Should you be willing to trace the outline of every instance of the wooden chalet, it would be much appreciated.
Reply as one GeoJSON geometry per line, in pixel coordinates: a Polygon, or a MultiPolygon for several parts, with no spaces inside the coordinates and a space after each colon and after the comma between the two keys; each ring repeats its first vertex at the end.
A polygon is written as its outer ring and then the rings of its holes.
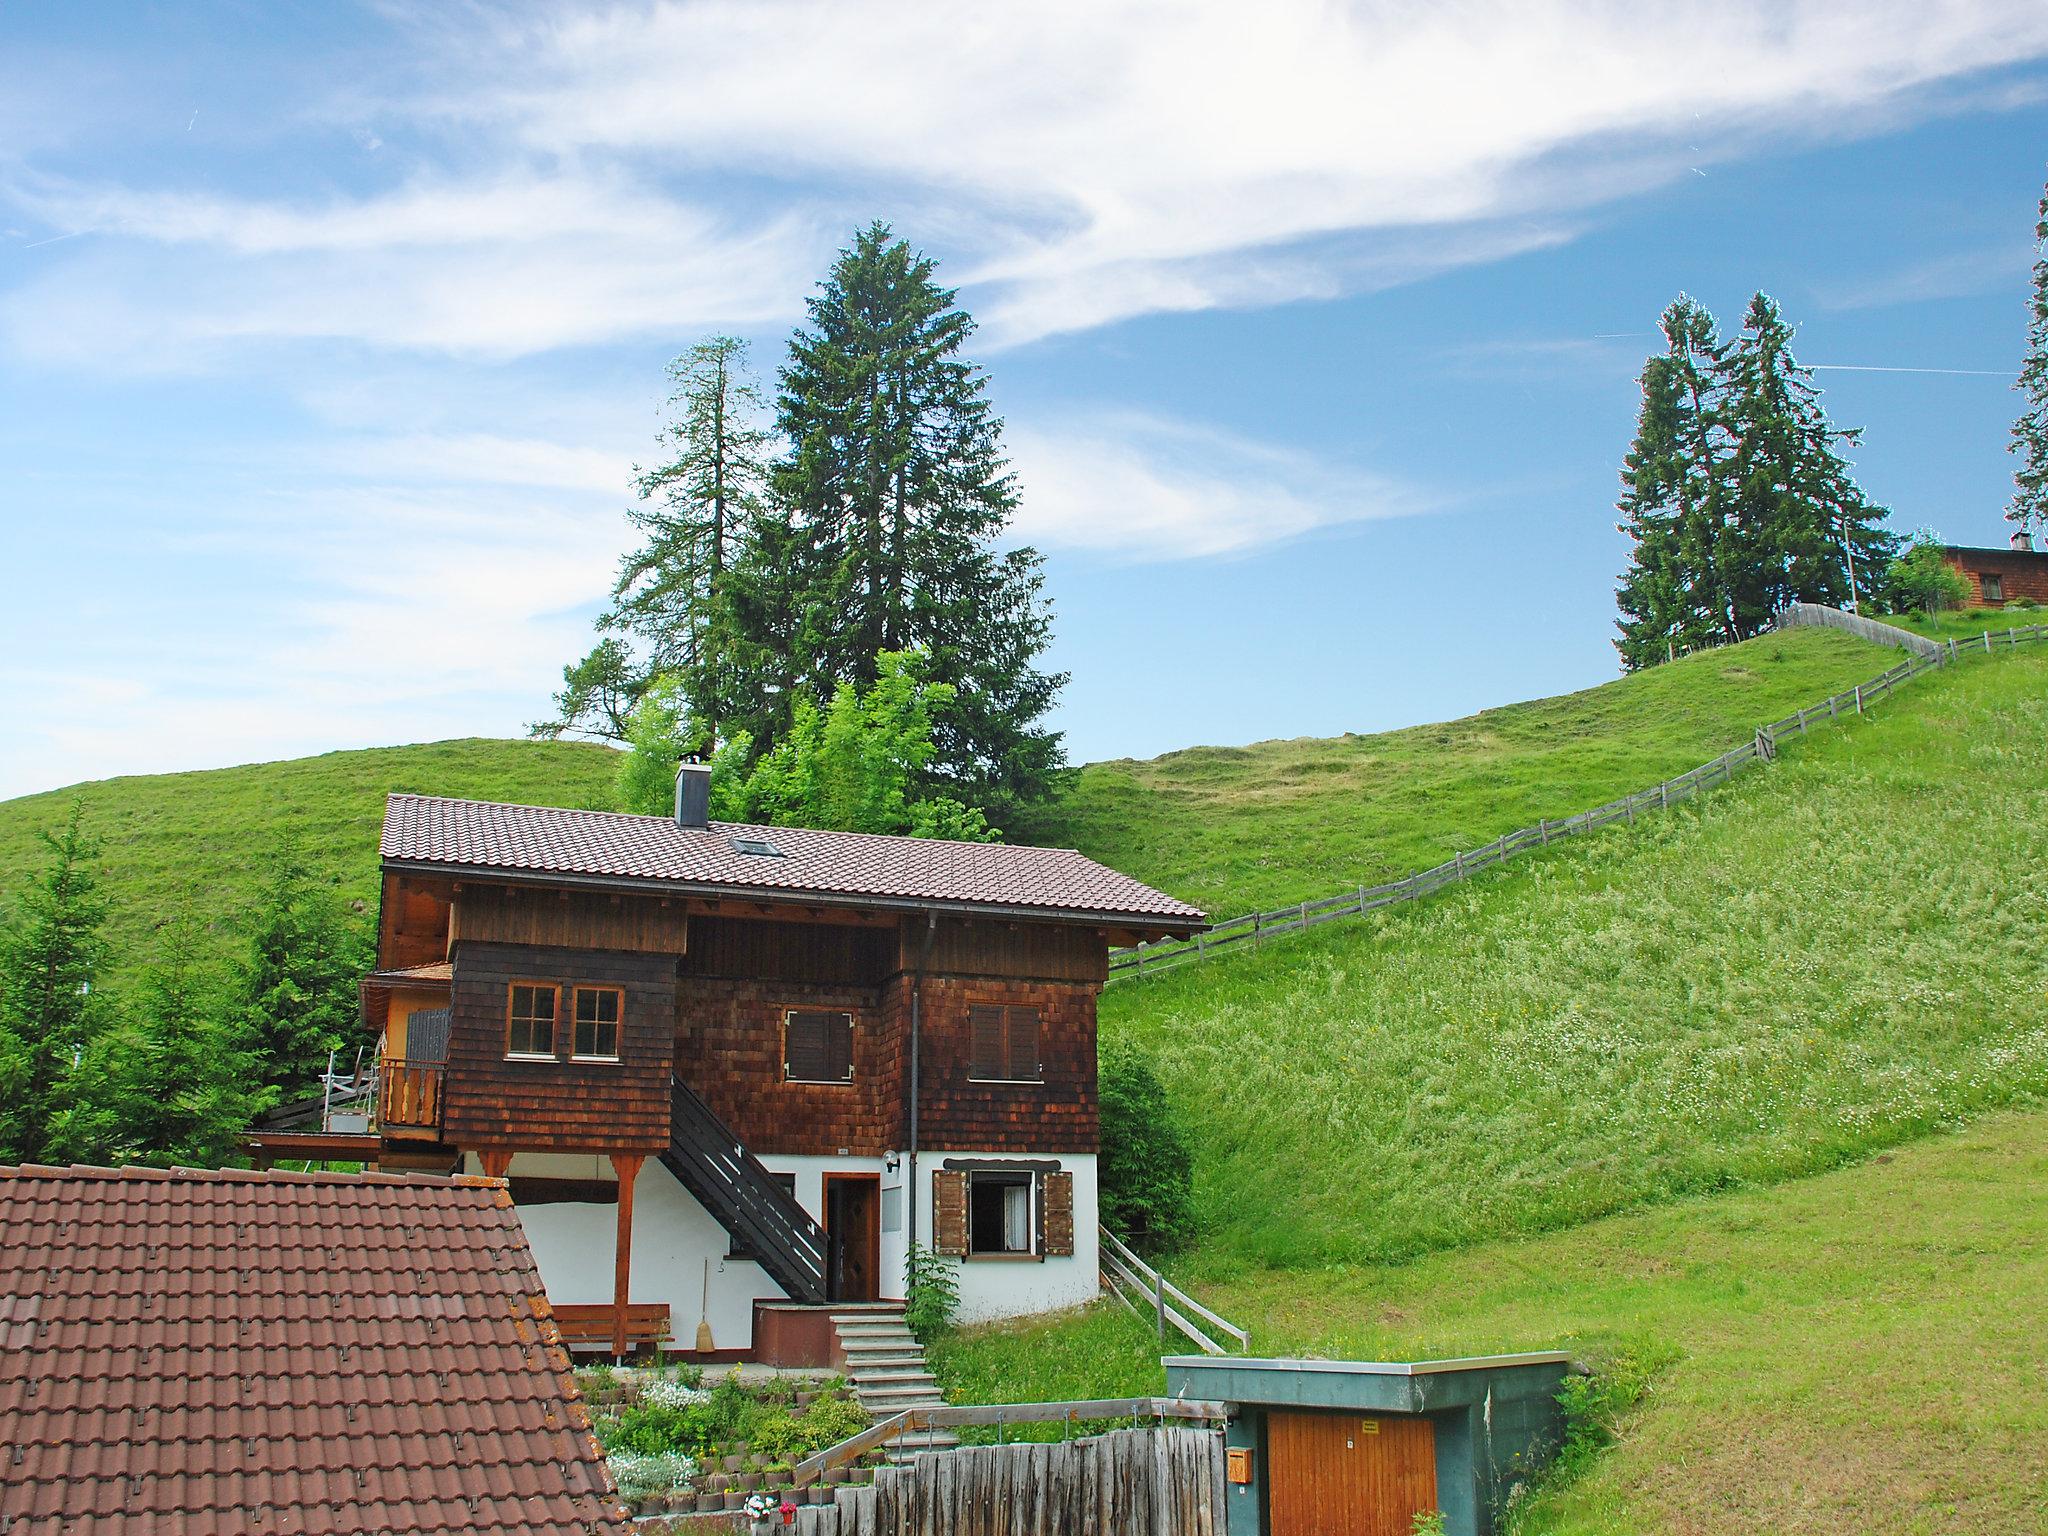
{"type": "Polygon", "coordinates": [[[383,832],[378,969],[362,982],[364,1012],[383,1042],[375,1158],[381,1166],[505,1176],[565,1335],[581,1329],[616,1352],[666,1332],[685,1344],[706,1321],[719,1357],[753,1352],[762,1310],[901,1298],[911,1242],[960,1258],[962,1316],[985,1319],[1065,1306],[1096,1295],[1096,1009],[1111,947],[1202,928],[1203,913],[1072,852],[721,823],[708,820],[709,769],[685,765],[673,819],[392,795],[383,832]]]}
{"type": "Polygon", "coordinates": [[[2021,599],[2048,606],[2048,554],[2034,549],[2032,537],[2027,532],[2014,532],[2006,549],[1951,546],[1944,548],[1944,559],[1962,575],[1971,589],[1965,605],[1975,607],[2000,607],[2021,599]]]}

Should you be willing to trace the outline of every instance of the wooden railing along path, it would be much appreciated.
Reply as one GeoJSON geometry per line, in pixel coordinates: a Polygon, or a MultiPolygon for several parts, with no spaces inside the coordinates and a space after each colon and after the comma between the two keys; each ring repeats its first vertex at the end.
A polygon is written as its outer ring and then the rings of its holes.
{"type": "MultiPolygon", "coordinates": [[[[2048,640],[2048,624],[1986,631],[1976,640],[1935,642],[1894,627],[1859,621],[1901,637],[1897,643],[1915,654],[1874,679],[1758,729],[1752,739],[1672,779],[1586,811],[1505,834],[1490,843],[1402,879],[1230,919],[1192,937],[1111,950],[1108,980],[1142,977],[1206,959],[1211,955],[1246,943],[1257,949],[1267,939],[1424,897],[1535,848],[1665,808],[1729,781],[1743,765],[1774,760],[1778,744],[1790,735],[1805,735],[1814,724],[1857,713],[1909,680],[1973,654],[2048,640]]],[[[1801,604],[1802,613],[1779,616],[1785,626],[1829,622],[1813,616],[1819,605],[1801,604]]]]}
{"type": "Polygon", "coordinates": [[[1233,1340],[1240,1352],[1250,1346],[1249,1334],[1199,1302],[1171,1282],[1106,1227],[1099,1228],[1100,1267],[1105,1290],[1138,1317],[1153,1316],[1162,1341],[1170,1325],[1209,1355],[1224,1355],[1229,1351],[1195,1324],[1187,1314],[1191,1313],[1233,1340]]]}

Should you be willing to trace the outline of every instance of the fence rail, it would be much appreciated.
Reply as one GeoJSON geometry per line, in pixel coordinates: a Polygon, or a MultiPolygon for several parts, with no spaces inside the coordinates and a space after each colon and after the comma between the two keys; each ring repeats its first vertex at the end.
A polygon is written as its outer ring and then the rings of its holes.
{"type": "Polygon", "coordinates": [[[1104,1289],[1136,1316],[1153,1315],[1162,1341],[1169,1324],[1209,1355],[1222,1355],[1229,1352],[1189,1318],[1190,1312],[1235,1341],[1239,1351],[1250,1347],[1249,1333],[1221,1317],[1168,1280],[1106,1227],[1101,1227],[1099,1251],[1104,1289]]]}
{"type": "MultiPolygon", "coordinates": [[[[1904,637],[1913,655],[1875,678],[1758,729],[1752,739],[1674,778],[1600,806],[1554,821],[1545,819],[1407,877],[1220,922],[1186,940],[1168,940],[1110,951],[1108,980],[1142,978],[1202,960],[1237,945],[1261,946],[1265,940],[1421,898],[1536,848],[1670,806],[1725,783],[1750,762],[1775,760],[1779,743],[1791,735],[1806,735],[1815,724],[1862,712],[1909,680],[1973,654],[2048,640],[2048,624],[1985,631],[1978,639],[1934,641],[1867,620],[1859,621],[1904,637]]],[[[1824,622],[1808,614],[1797,618],[1779,615],[1782,626],[1824,622]]],[[[1815,610],[1819,605],[1801,604],[1796,609],[1815,610]]]]}
{"type": "Polygon", "coordinates": [[[1174,1398],[1146,1397],[1016,1404],[948,1405],[904,1410],[802,1460],[791,1471],[791,1482],[799,1489],[810,1485],[833,1467],[849,1464],[875,1450],[922,1431],[967,1426],[1004,1426],[1012,1424],[1079,1423],[1120,1419],[1168,1421],[1222,1422],[1229,1414],[1222,1403],[1174,1398]]]}

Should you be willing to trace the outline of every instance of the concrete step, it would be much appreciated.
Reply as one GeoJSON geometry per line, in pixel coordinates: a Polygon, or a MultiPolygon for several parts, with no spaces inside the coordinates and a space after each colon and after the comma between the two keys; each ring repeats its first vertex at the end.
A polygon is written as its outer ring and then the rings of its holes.
{"type": "Polygon", "coordinates": [[[835,1323],[835,1329],[842,1338],[905,1337],[913,1336],[901,1318],[878,1318],[874,1319],[858,1319],[835,1323]]]}
{"type": "Polygon", "coordinates": [[[884,1352],[849,1352],[847,1369],[849,1374],[856,1375],[866,1371],[887,1370],[905,1366],[923,1367],[926,1359],[920,1351],[904,1350],[884,1352]]]}
{"type": "Polygon", "coordinates": [[[928,1380],[933,1378],[926,1364],[923,1360],[907,1360],[884,1366],[864,1366],[849,1370],[849,1377],[857,1385],[897,1383],[906,1380],[928,1380]]]}

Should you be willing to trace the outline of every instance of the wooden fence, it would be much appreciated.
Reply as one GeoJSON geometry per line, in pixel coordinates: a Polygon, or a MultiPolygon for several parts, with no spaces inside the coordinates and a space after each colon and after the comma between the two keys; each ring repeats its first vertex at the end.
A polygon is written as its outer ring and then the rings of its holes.
{"type": "Polygon", "coordinates": [[[1152,1316],[1162,1342],[1170,1325],[1209,1355],[1223,1355],[1228,1351],[1192,1320],[1191,1313],[1233,1340],[1240,1351],[1250,1348],[1249,1334],[1194,1299],[1160,1273],[1106,1227],[1098,1227],[1101,1277],[1107,1293],[1138,1317],[1152,1316]]]}
{"type": "Polygon", "coordinates": [[[831,1504],[799,1505],[794,1529],[798,1536],[1072,1536],[1224,1536],[1226,1524],[1223,1436],[1213,1429],[1163,1426],[1120,1430],[1070,1442],[1004,1444],[922,1452],[901,1465],[878,1467],[872,1484],[838,1486],[831,1504]]]}
{"type": "Polygon", "coordinates": [[[1448,861],[1391,883],[1367,886],[1265,912],[1255,912],[1221,922],[1185,941],[1171,940],[1110,951],[1109,981],[1153,975],[1241,945],[1259,948],[1266,940],[1423,897],[1531,850],[1670,806],[1725,783],[1748,763],[1774,760],[1779,743],[1789,736],[1806,734],[1814,724],[1859,713],[1909,680],[1981,650],[1986,653],[2048,639],[2048,624],[1984,632],[1979,639],[1932,642],[1878,677],[1758,729],[1752,739],[1675,778],[1574,815],[1508,833],[1473,851],[1456,853],[1448,861]]]}

